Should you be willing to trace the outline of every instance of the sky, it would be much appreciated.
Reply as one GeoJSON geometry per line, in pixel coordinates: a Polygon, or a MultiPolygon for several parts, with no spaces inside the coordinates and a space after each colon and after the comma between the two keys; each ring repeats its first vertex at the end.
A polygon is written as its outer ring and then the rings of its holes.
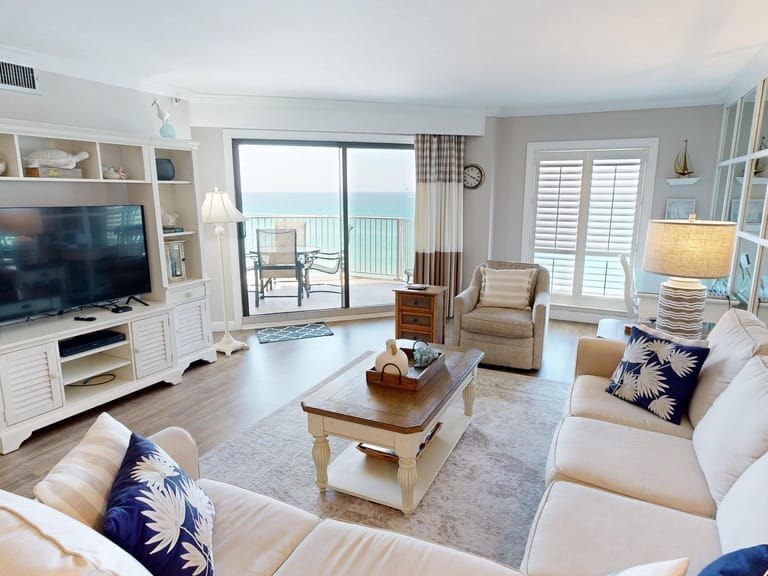
{"type": "MultiPolygon", "coordinates": [[[[241,180],[243,193],[276,192],[339,192],[340,150],[334,147],[279,145],[249,145],[240,145],[241,180]]],[[[348,149],[348,164],[349,190],[354,193],[377,192],[415,192],[415,160],[413,149],[358,149],[348,149]]]]}

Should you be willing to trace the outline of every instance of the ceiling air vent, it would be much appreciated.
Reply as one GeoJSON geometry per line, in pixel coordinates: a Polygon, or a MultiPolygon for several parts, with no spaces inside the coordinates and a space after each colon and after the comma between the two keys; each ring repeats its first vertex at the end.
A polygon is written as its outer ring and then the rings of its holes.
{"type": "Polygon", "coordinates": [[[0,61],[0,88],[30,92],[39,92],[37,81],[37,77],[33,68],[6,62],[0,61]]]}

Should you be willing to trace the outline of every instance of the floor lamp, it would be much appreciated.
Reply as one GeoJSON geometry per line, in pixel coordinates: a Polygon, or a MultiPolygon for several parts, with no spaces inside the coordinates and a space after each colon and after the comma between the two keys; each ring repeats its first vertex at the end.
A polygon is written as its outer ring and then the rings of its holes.
{"type": "Polygon", "coordinates": [[[227,269],[223,245],[224,231],[224,224],[242,222],[246,219],[234,206],[225,191],[220,191],[216,186],[213,192],[207,192],[201,208],[203,222],[215,224],[215,233],[217,238],[221,283],[224,320],[224,334],[219,342],[215,343],[215,349],[229,356],[235,351],[250,348],[247,344],[233,338],[230,333],[228,322],[228,300],[229,296],[227,284],[227,269]]]}
{"type": "Polygon", "coordinates": [[[736,226],[734,222],[714,221],[697,221],[694,214],[687,220],[651,220],[648,227],[642,268],[646,271],[671,276],[661,286],[657,311],[656,328],[667,333],[687,338],[700,338],[707,291],[699,279],[706,278],[721,278],[729,275],[735,239],[736,226]]]}

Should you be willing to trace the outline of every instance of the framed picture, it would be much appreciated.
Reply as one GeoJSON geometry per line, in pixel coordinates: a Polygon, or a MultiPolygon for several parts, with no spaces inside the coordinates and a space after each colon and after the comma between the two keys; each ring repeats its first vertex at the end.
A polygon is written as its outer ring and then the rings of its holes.
{"type": "Polygon", "coordinates": [[[666,204],[665,219],[688,220],[690,214],[695,214],[695,199],[668,199],[666,204]]]}
{"type": "Polygon", "coordinates": [[[181,281],[186,279],[186,273],[184,251],[184,241],[172,241],[165,243],[165,247],[168,281],[171,282],[181,281]]]}

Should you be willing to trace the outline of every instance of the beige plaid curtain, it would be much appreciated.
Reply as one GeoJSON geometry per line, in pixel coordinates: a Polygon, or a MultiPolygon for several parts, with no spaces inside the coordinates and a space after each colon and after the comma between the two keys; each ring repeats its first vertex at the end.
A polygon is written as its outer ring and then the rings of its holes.
{"type": "Polygon", "coordinates": [[[414,282],[449,287],[446,296],[446,315],[453,317],[453,297],[460,291],[463,247],[463,190],[462,177],[464,150],[464,136],[419,134],[415,138],[416,170],[415,258],[414,282]]]}

